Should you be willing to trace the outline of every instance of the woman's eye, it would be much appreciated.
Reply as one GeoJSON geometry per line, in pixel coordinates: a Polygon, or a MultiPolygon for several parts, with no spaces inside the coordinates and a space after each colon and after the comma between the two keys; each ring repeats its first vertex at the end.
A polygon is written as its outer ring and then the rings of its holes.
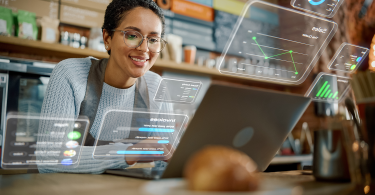
{"type": "Polygon", "coordinates": [[[138,37],[135,35],[128,35],[127,39],[132,40],[136,39],[138,37]]]}
{"type": "Polygon", "coordinates": [[[149,41],[151,43],[155,43],[159,42],[159,40],[155,38],[150,38],[149,41]]]}

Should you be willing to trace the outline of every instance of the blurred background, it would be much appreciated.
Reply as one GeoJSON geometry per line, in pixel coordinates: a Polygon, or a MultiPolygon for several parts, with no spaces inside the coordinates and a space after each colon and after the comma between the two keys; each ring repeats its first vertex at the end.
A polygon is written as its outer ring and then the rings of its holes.
{"type": "MultiPolygon", "coordinates": [[[[200,80],[203,85],[195,103],[191,105],[179,104],[175,105],[176,112],[185,113],[192,118],[210,83],[229,83],[233,85],[251,86],[289,93],[304,95],[319,72],[334,73],[334,70],[328,70],[327,65],[341,44],[345,42],[371,49],[370,53],[359,68],[358,71],[375,70],[375,2],[366,6],[365,0],[345,0],[332,20],[338,24],[338,30],[309,76],[302,84],[294,86],[275,84],[256,81],[249,78],[221,74],[215,69],[218,64],[222,52],[246,1],[242,0],[156,0],[157,4],[163,9],[166,20],[165,33],[164,37],[169,43],[151,70],[165,77],[176,78],[185,78],[189,80],[200,80]]],[[[4,116],[10,111],[39,113],[50,74],[56,63],[67,58],[87,57],[104,58],[110,57],[105,51],[102,35],[101,27],[103,23],[105,10],[111,0],[0,0],[0,67],[3,71],[0,75],[1,83],[4,83],[2,94],[1,130],[4,128],[4,116]],[[26,67],[25,71],[18,71],[17,67],[22,65],[26,67]]],[[[344,105],[313,102],[305,112],[280,150],[268,171],[301,169],[306,165],[312,165],[312,155],[313,131],[326,129],[333,116],[340,115],[348,115],[344,105]],[[281,158],[286,156],[295,158],[281,158]]],[[[269,0],[268,2],[292,9],[289,0],[269,0]]],[[[270,10],[253,10],[258,16],[272,14],[270,10]]],[[[346,96],[355,98],[351,90],[346,96]]]]}

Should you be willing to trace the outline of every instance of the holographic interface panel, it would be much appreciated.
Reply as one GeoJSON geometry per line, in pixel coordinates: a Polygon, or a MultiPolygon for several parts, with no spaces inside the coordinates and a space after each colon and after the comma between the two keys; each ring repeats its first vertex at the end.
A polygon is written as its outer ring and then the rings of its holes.
{"type": "Polygon", "coordinates": [[[222,61],[218,68],[221,73],[251,78],[264,81],[289,84],[299,84],[304,81],[319,58],[324,49],[333,36],[337,28],[337,24],[328,20],[294,10],[263,2],[256,1],[247,4],[242,14],[245,15],[248,11],[251,18],[240,17],[222,54],[222,61]],[[261,17],[254,15],[252,9],[265,14],[261,17]]]}
{"type": "Polygon", "coordinates": [[[329,102],[332,103],[341,101],[344,96],[348,90],[350,85],[350,78],[324,73],[320,73],[316,78],[313,84],[312,84],[310,88],[307,92],[305,96],[307,97],[311,97],[313,101],[325,102],[329,102]]]}
{"type": "Polygon", "coordinates": [[[124,159],[124,157],[128,157],[137,158],[138,161],[161,160],[168,160],[171,156],[171,152],[170,148],[176,148],[189,117],[185,115],[177,114],[158,113],[134,111],[128,111],[112,110],[105,114],[101,128],[98,137],[96,141],[93,155],[94,159],[109,160],[124,159]]]}
{"type": "Polygon", "coordinates": [[[194,102],[197,96],[202,84],[200,81],[191,81],[176,79],[167,78],[163,78],[160,82],[158,89],[156,95],[155,93],[154,101],[160,102],[179,103],[184,103],[189,104],[194,102]]]}
{"type": "Polygon", "coordinates": [[[89,123],[88,119],[71,119],[49,118],[43,118],[31,116],[15,115],[10,115],[7,120],[6,130],[3,147],[2,168],[8,169],[12,169],[16,168],[21,169],[36,169],[39,165],[56,167],[61,166],[77,166],[79,162],[81,147],[84,142],[89,123]]]}
{"type": "Polygon", "coordinates": [[[325,17],[332,18],[335,14],[340,6],[344,0],[291,0],[291,4],[294,8],[309,12],[325,17]]]}
{"type": "Polygon", "coordinates": [[[329,69],[347,72],[354,72],[364,60],[368,54],[369,50],[369,49],[362,47],[346,43],[343,43],[338,50],[330,62],[328,66],[329,69]]]}

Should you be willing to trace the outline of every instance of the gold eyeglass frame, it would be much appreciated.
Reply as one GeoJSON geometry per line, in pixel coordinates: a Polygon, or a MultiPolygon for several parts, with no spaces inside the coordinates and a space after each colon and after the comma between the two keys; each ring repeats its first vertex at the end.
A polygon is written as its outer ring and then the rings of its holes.
{"type": "MultiPolygon", "coordinates": [[[[128,46],[130,48],[138,48],[143,43],[144,39],[147,39],[147,47],[150,49],[148,43],[149,45],[149,37],[145,37],[139,32],[134,30],[130,30],[126,31],[113,29],[112,31],[114,32],[119,31],[117,32],[122,32],[123,34],[123,40],[126,46],[128,46]],[[142,37],[142,41],[135,47],[130,47],[130,46],[126,44],[125,39],[125,34],[131,31],[135,32],[141,35],[142,37]]],[[[165,42],[165,43],[164,47],[158,52],[153,52],[150,50],[153,54],[154,53],[159,53],[165,48],[168,43],[168,42],[160,37],[157,38],[161,38],[159,39],[165,42]]],[[[153,36],[156,37],[158,36],[153,36]]]]}

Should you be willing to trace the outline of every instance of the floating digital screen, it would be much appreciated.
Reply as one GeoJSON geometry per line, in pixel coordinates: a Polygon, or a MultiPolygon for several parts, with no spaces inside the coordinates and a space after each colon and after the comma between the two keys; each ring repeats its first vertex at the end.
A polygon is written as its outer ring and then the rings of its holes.
{"type": "Polygon", "coordinates": [[[325,17],[332,18],[335,14],[340,6],[344,0],[291,0],[291,4],[294,8],[302,10],[308,12],[325,17]]]}
{"type": "Polygon", "coordinates": [[[221,73],[245,77],[249,77],[256,80],[287,84],[298,84],[302,83],[310,72],[325,48],[337,30],[337,23],[298,11],[268,3],[259,1],[253,1],[255,2],[247,3],[242,13],[243,17],[249,11],[250,18],[240,17],[222,54],[222,59],[218,68],[221,73]],[[253,13],[263,13],[261,18],[259,14],[253,13]]]}
{"type": "Polygon", "coordinates": [[[158,113],[135,111],[129,111],[113,110],[106,113],[105,115],[96,140],[93,155],[94,159],[107,160],[114,160],[128,158],[136,158],[137,161],[166,160],[170,158],[173,153],[173,148],[176,148],[188,120],[188,116],[180,114],[158,113]]]}
{"type": "Polygon", "coordinates": [[[72,119],[50,118],[43,118],[34,116],[14,115],[8,115],[7,119],[6,128],[4,139],[2,158],[2,168],[7,169],[35,169],[42,165],[45,166],[52,166],[56,167],[61,166],[78,166],[80,156],[81,146],[84,142],[89,123],[88,119],[72,119]]]}
{"type": "Polygon", "coordinates": [[[311,97],[313,101],[326,102],[332,103],[339,102],[340,102],[349,89],[350,83],[350,78],[324,73],[320,73],[316,78],[311,86],[307,92],[305,96],[307,97],[311,97]]]}
{"type": "Polygon", "coordinates": [[[369,49],[362,47],[346,43],[343,43],[335,54],[334,56],[328,65],[328,69],[335,70],[347,72],[354,72],[360,65],[364,60],[368,54],[369,53],[369,49]]]}
{"type": "Polygon", "coordinates": [[[184,103],[189,104],[194,102],[202,85],[203,84],[199,81],[191,81],[175,79],[167,78],[163,78],[160,82],[158,89],[156,95],[155,93],[154,101],[160,102],[179,103],[184,103]]]}

